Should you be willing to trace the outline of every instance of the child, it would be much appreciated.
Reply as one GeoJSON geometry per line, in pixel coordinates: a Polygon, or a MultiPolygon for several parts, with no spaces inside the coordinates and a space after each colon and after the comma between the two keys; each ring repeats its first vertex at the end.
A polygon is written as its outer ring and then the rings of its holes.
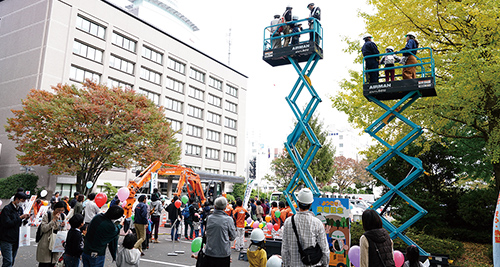
{"type": "Polygon", "coordinates": [[[82,231],[82,236],[85,236],[87,232],[87,228],[88,226],[89,225],[85,224],[80,228],[81,233],[82,231]]]}
{"type": "Polygon", "coordinates": [[[403,267],[421,267],[425,266],[419,261],[419,252],[418,248],[414,245],[410,245],[412,246],[407,247],[406,254],[406,259],[407,259],[404,264],[403,267]]]}
{"type": "Polygon", "coordinates": [[[129,233],[124,237],[123,244],[122,242],[123,247],[118,253],[116,260],[116,266],[119,267],[138,267],[140,259],[141,253],[137,248],[134,248],[135,243],[137,242],[137,238],[135,234],[129,233]]]}
{"type": "MultiPolygon", "coordinates": [[[[385,64],[385,68],[394,67],[394,64],[401,61],[400,57],[394,54],[389,54],[391,55],[386,55],[381,58],[380,63],[381,64],[385,64]]],[[[386,82],[390,81],[394,81],[395,77],[395,69],[391,69],[389,70],[385,70],[385,78],[386,82]]],[[[388,46],[385,50],[386,53],[392,53],[394,52],[394,48],[392,46],[388,46]]]]}
{"type": "Polygon", "coordinates": [[[200,215],[197,213],[195,213],[195,215],[193,219],[193,228],[195,233],[195,237],[198,237],[199,236],[200,226],[201,224],[200,219],[200,215]]]}
{"type": "Polygon", "coordinates": [[[248,248],[247,253],[248,260],[250,264],[250,267],[265,267],[267,264],[267,254],[265,250],[265,237],[264,233],[261,229],[255,228],[257,229],[252,230],[251,237],[250,235],[251,243],[248,248]]]}
{"type": "MultiPolygon", "coordinates": [[[[292,32],[293,34],[301,32],[302,30],[302,24],[300,24],[294,23],[292,27],[292,32]]],[[[291,43],[292,45],[299,44],[300,34],[296,34],[298,35],[293,35],[291,43]]],[[[294,16],[293,17],[293,21],[297,21],[298,17],[294,16]]]]}
{"type": "Polygon", "coordinates": [[[70,267],[79,267],[80,257],[83,251],[83,246],[84,246],[82,233],[81,228],[84,224],[84,219],[83,215],[79,214],[75,214],[69,221],[71,228],[68,232],[65,245],[65,251],[63,257],[65,266],[70,267]]]}

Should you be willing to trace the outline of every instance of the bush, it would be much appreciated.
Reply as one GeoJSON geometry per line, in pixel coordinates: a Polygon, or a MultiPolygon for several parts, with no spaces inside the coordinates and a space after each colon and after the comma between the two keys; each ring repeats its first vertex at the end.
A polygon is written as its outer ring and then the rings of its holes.
{"type": "Polygon", "coordinates": [[[232,194],[228,193],[227,195],[226,193],[226,198],[228,202],[228,203],[232,203],[230,202],[235,201],[235,198],[232,194]]]}
{"type": "Polygon", "coordinates": [[[16,193],[18,188],[21,187],[26,191],[30,191],[34,193],[36,189],[39,177],[37,175],[29,173],[21,173],[19,174],[15,174],[9,177],[0,180],[0,198],[5,199],[9,199],[16,193]]]}

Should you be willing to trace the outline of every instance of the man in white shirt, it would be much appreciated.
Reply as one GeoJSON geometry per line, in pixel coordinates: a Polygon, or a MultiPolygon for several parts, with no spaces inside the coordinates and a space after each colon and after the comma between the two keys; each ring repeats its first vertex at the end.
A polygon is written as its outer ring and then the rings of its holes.
{"type": "Polygon", "coordinates": [[[86,224],[90,224],[91,221],[94,217],[96,215],[100,212],[100,208],[97,205],[94,200],[96,196],[95,192],[88,195],[88,201],[84,209],[84,215],[85,213],[84,222],[86,224]]]}
{"type": "MultiPolygon", "coordinates": [[[[277,37],[281,35],[281,32],[278,31],[278,26],[276,26],[269,28],[270,30],[270,36],[273,37],[277,37]]],[[[272,49],[281,48],[282,46],[281,42],[281,38],[277,38],[272,40],[272,49]]],[[[271,26],[275,25],[280,24],[281,20],[280,19],[280,15],[275,15],[273,20],[272,20],[270,24],[271,26]]]]}

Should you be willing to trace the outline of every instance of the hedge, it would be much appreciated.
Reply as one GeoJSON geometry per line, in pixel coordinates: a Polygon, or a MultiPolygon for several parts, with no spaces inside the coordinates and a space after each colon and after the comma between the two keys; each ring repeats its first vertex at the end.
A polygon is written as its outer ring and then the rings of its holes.
{"type": "Polygon", "coordinates": [[[29,173],[21,173],[19,174],[15,174],[9,177],[0,180],[0,199],[9,199],[16,193],[18,188],[21,187],[26,191],[30,191],[34,193],[36,189],[39,177],[37,175],[29,173]]]}

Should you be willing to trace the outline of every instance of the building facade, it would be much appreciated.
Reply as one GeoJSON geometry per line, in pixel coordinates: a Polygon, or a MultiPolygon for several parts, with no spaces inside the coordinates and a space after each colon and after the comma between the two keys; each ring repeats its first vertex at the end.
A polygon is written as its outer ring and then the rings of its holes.
{"type": "MultiPolygon", "coordinates": [[[[229,175],[244,175],[245,163],[245,123],[247,80],[246,76],[127,11],[106,1],[96,0],[0,0],[0,102],[0,124],[5,126],[7,118],[14,116],[10,110],[22,108],[21,101],[32,88],[50,90],[51,86],[60,83],[79,84],[88,78],[110,86],[131,87],[138,92],[145,95],[157,104],[166,107],[166,116],[175,130],[180,130],[176,137],[181,141],[182,151],[181,164],[200,170],[229,175]]],[[[0,130],[0,178],[21,172],[16,157],[15,143],[9,140],[3,126],[0,130]]],[[[46,167],[34,166],[34,171],[40,178],[39,184],[50,191],[63,191],[64,196],[74,190],[75,177],[68,175],[49,175],[46,167]]],[[[102,174],[96,186],[101,186],[107,181],[118,187],[124,186],[135,176],[130,170],[115,169],[102,174]]]]}

